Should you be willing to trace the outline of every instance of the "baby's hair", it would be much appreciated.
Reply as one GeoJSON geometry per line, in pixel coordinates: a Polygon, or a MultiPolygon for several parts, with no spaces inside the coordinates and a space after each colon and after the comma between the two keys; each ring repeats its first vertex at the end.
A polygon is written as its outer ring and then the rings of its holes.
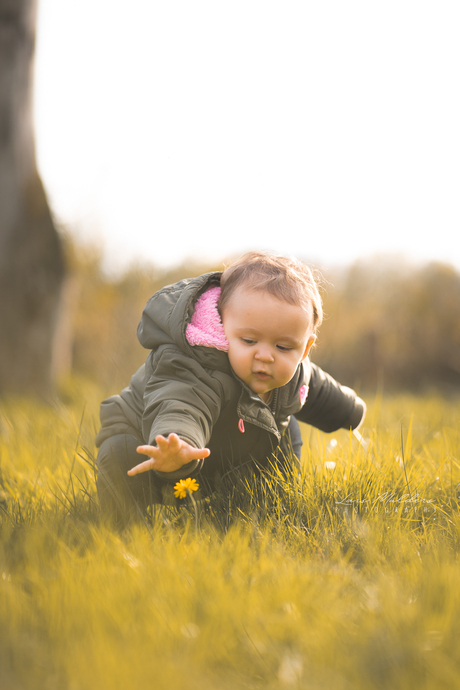
{"type": "Polygon", "coordinates": [[[303,308],[313,315],[313,330],[317,329],[322,321],[323,314],[321,298],[312,272],[307,265],[295,259],[268,253],[252,251],[247,253],[229,265],[224,271],[221,277],[221,293],[218,310],[222,313],[236,288],[242,285],[253,290],[265,290],[278,299],[303,308]]]}

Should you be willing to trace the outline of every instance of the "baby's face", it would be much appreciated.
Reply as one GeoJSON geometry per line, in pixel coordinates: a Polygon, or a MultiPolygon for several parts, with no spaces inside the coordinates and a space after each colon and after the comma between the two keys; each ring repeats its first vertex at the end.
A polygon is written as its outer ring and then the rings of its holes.
{"type": "Polygon", "coordinates": [[[234,292],[224,310],[222,320],[226,337],[229,343],[228,357],[234,372],[256,393],[267,403],[270,396],[270,391],[283,385],[291,380],[299,364],[307,355],[315,339],[312,333],[311,317],[302,308],[277,299],[268,292],[249,290],[242,286],[234,292]]]}

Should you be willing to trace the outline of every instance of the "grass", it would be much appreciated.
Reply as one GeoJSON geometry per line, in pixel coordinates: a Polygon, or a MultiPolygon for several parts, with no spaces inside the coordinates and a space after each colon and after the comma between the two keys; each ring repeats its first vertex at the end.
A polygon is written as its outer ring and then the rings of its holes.
{"type": "Polygon", "coordinates": [[[75,387],[63,402],[48,406],[24,400],[6,400],[0,408],[0,518],[0,688],[7,690],[108,690],[148,688],[214,688],[403,689],[460,688],[460,610],[459,575],[460,401],[406,396],[370,400],[364,435],[372,441],[367,451],[345,430],[329,436],[305,427],[306,442],[301,472],[285,477],[274,468],[261,478],[234,477],[211,499],[184,500],[181,510],[173,504],[154,509],[146,523],[119,534],[99,523],[95,496],[94,439],[100,393],[75,387]]]}

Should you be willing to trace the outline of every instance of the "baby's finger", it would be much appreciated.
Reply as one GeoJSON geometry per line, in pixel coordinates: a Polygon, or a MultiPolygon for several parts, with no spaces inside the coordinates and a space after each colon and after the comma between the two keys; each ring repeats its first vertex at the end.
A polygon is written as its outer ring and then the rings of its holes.
{"type": "Polygon", "coordinates": [[[179,437],[174,433],[170,433],[168,437],[169,446],[171,451],[174,452],[178,452],[180,449],[181,445],[179,437]]]}
{"type": "Polygon", "coordinates": [[[154,457],[158,452],[158,447],[154,446],[147,445],[137,446],[136,450],[138,453],[150,456],[150,457],[154,457]]]}
{"type": "Polygon", "coordinates": [[[155,437],[155,442],[157,443],[157,447],[163,452],[166,452],[169,448],[170,444],[169,442],[169,438],[165,438],[163,435],[159,435],[155,437]]]}
{"type": "Polygon", "coordinates": [[[201,448],[203,449],[191,449],[189,453],[189,459],[192,460],[196,460],[203,459],[209,456],[211,452],[210,449],[206,448],[201,448]]]}
{"type": "Polygon", "coordinates": [[[155,464],[155,460],[151,458],[143,462],[130,469],[127,473],[130,476],[134,476],[137,474],[145,472],[150,470],[154,468],[155,464]]]}

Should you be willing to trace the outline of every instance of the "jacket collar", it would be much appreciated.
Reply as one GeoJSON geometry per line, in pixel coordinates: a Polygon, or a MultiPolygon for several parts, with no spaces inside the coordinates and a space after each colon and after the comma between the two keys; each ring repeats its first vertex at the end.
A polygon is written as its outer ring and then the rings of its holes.
{"type": "Polygon", "coordinates": [[[304,360],[299,366],[293,378],[286,384],[280,388],[276,389],[278,393],[274,411],[240,379],[233,372],[233,375],[241,385],[242,391],[237,406],[237,415],[245,421],[256,425],[274,434],[279,441],[280,437],[277,421],[285,419],[299,411],[303,405],[303,397],[308,391],[308,385],[310,370],[310,360],[304,360]]]}

